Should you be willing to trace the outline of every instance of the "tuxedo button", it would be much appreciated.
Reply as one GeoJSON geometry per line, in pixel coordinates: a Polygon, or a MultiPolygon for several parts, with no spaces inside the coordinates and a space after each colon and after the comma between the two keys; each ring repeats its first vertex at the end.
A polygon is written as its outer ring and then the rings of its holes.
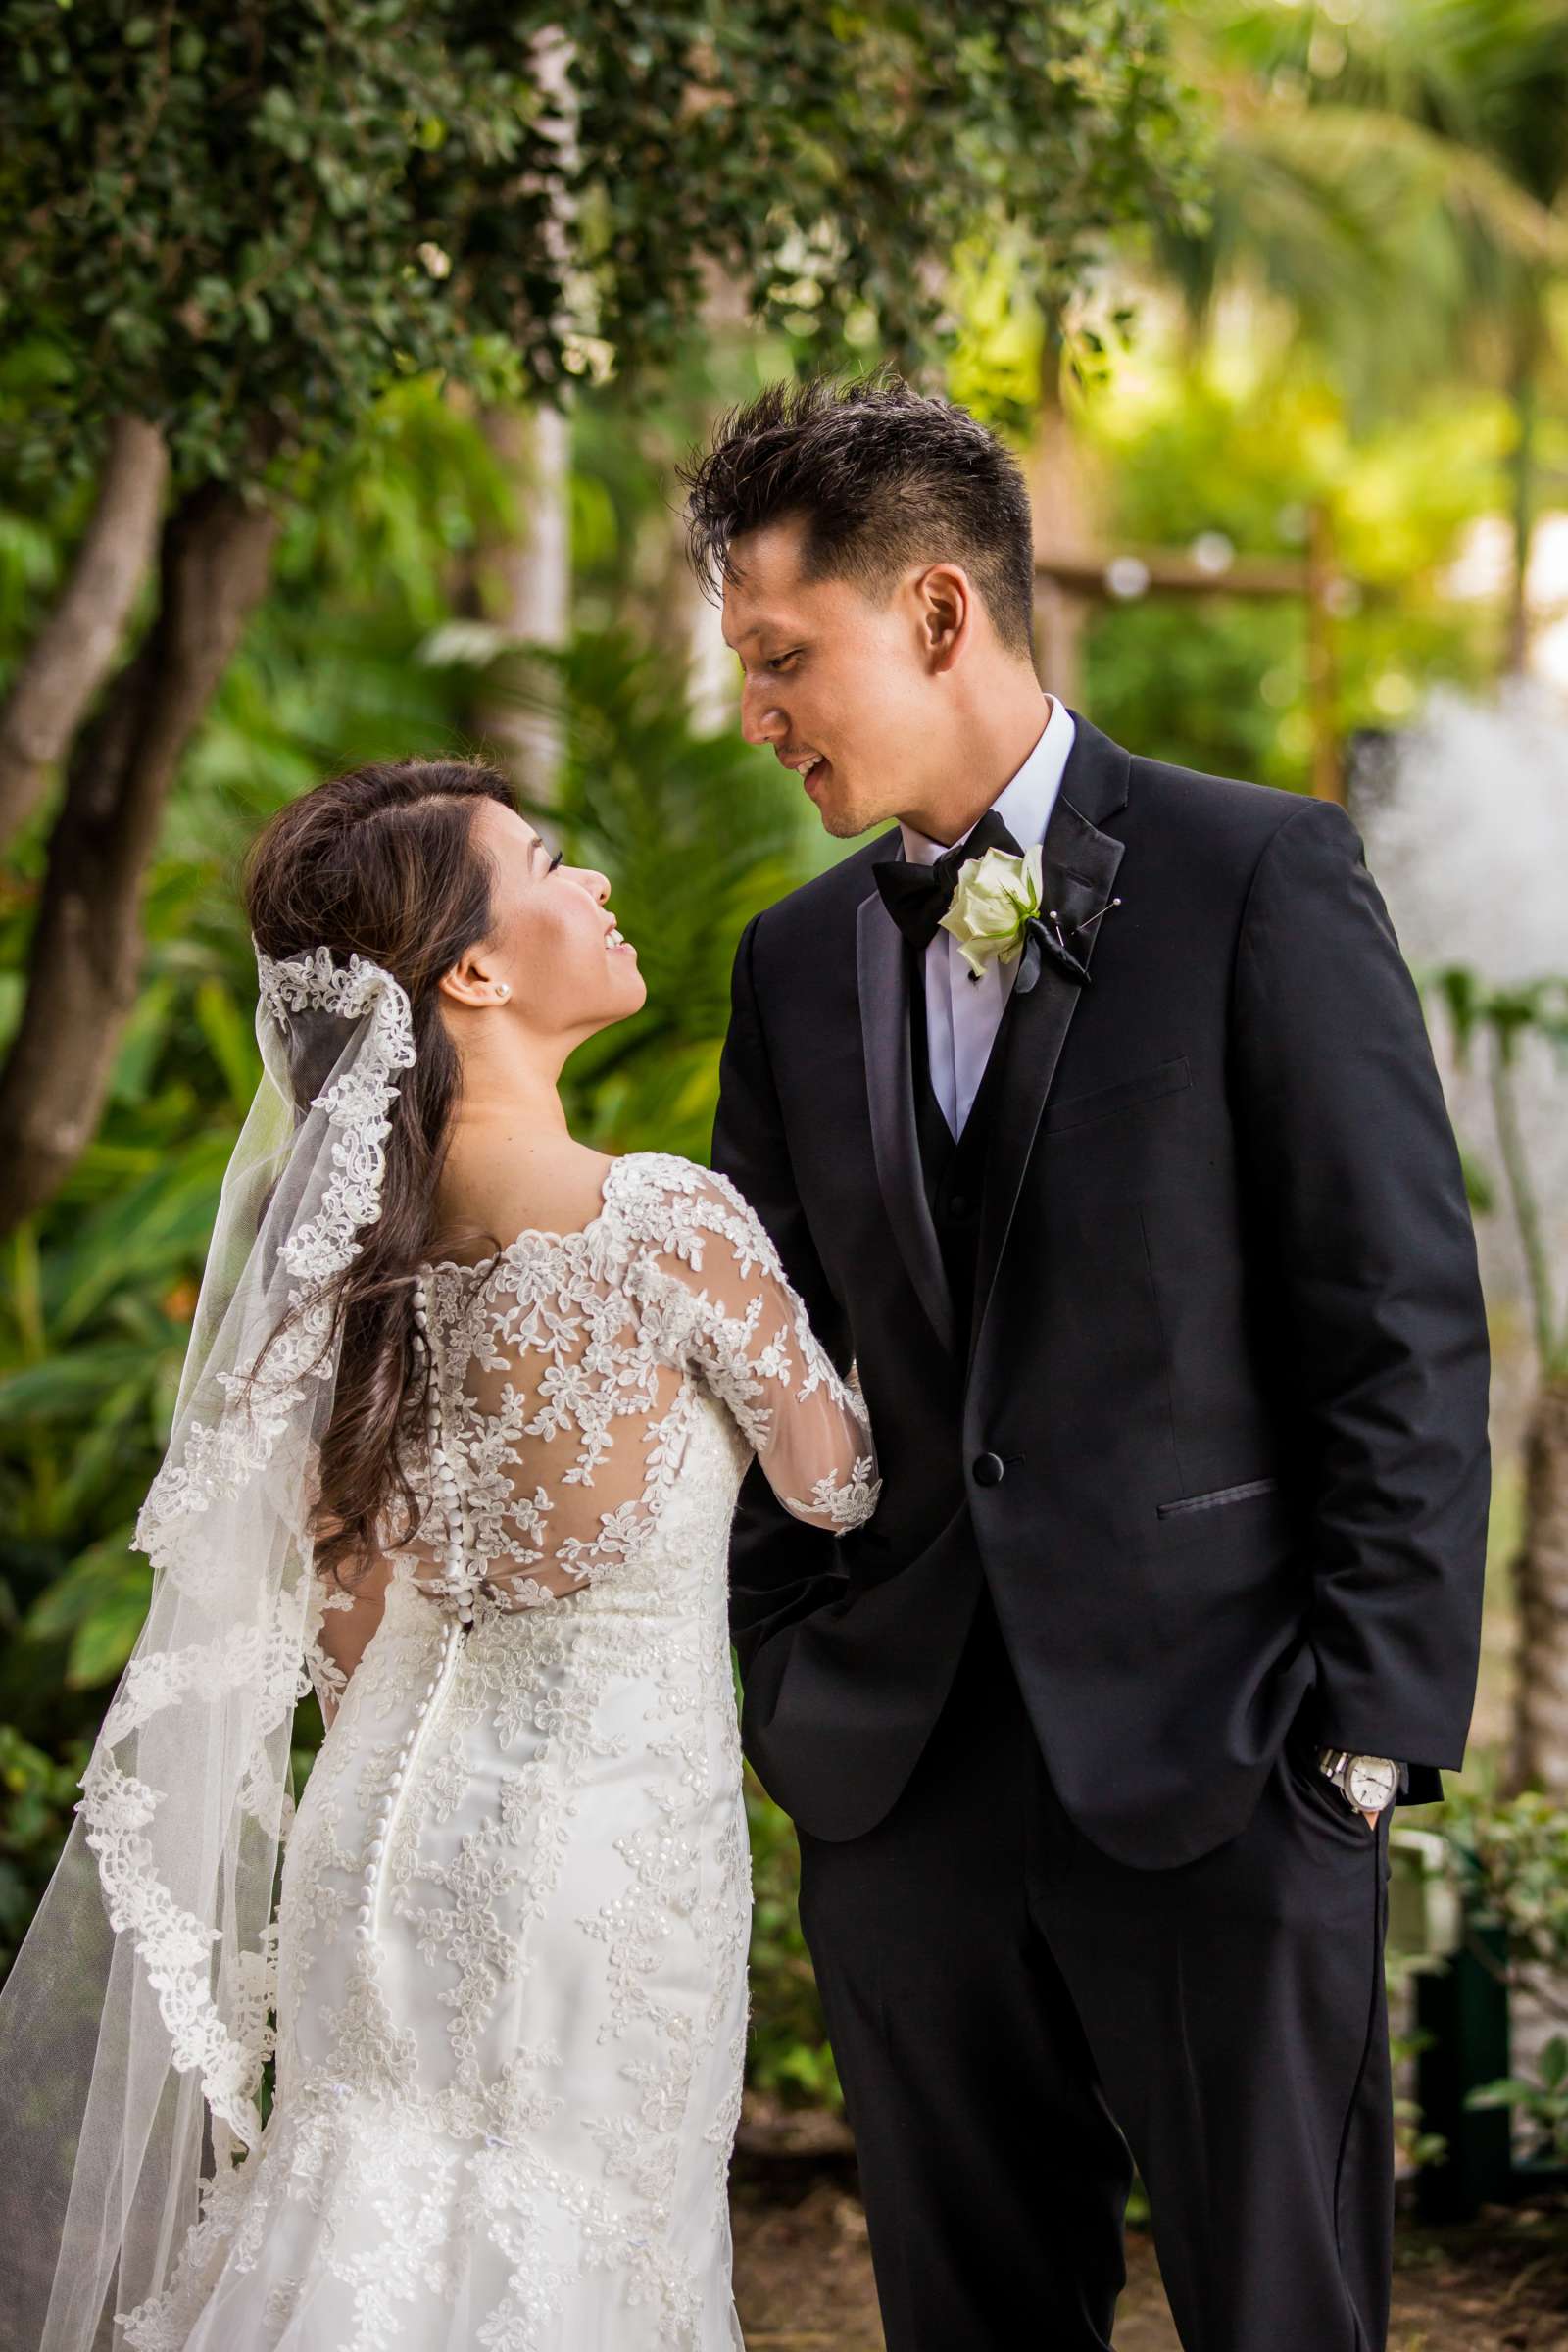
{"type": "Polygon", "coordinates": [[[973,1465],[973,1475],[977,1484],[988,1487],[999,1485],[1004,1477],[1004,1465],[1002,1457],[993,1452],[986,1452],[978,1456],[973,1465]]]}
{"type": "Polygon", "coordinates": [[[950,1200],[950,1214],[954,1219],[962,1220],[968,1216],[971,1205],[967,1198],[961,1195],[954,1195],[950,1200]]]}

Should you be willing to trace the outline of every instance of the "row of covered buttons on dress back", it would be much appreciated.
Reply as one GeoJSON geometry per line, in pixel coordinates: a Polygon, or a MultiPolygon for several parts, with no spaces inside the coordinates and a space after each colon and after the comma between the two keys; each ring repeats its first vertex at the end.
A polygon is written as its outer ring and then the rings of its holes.
{"type": "Polygon", "coordinates": [[[382,1862],[396,1808],[420,1733],[447,1669],[451,1666],[465,1625],[471,1624],[472,1608],[464,1581],[466,1559],[461,1491],[442,1445],[438,1374],[429,1339],[427,1305],[422,1283],[416,1283],[413,1319],[428,1372],[426,1398],[427,1456],[446,1529],[442,1553],[444,1580],[457,1600],[460,1620],[448,1619],[443,1629],[443,1655],[414,1708],[385,1788],[370,1821],[355,1933],[361,1943],[374,1943],[375,1906],[382,1862]]]}
{"type": "Polygon", "coordinates": [[[457,1476],[446,1454],[442,1435],[439,1373],[429,1339],[427,1302],[422,1280],[415,1288],[413,1317],[427,1370],[426,1400],[427,1454],[436,1502],[445,1520],[442,1555],[444,1584],[465,1625],[472,1624],[472,1596],[467,1588],[463,1501],[457,1476]]]}
{"type": "Polygon", "coordinates": [[[450,1667],[462,1638],[462,1629],[456,1621],[448,1618],[443,1629],[442,1657],[415,1706],[386,1786],[368,1824],[370,1834],[365,1855],[365,1870],[354,1934],[361,1942],[373,1944],[375,1934],[375,1907],[381,1865],[396,1809],[420,1734],[446,1671],[450,1667]]]}

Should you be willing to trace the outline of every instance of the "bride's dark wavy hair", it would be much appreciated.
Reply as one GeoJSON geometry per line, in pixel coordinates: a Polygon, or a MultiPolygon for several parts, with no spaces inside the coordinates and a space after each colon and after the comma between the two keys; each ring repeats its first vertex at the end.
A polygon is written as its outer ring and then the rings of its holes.
{"type": "MultiPolygon", "coordinates": [[[[493,921],[491,861],[473,840],[473,817],[482,800],[516,808],[514,794],[503,774],[478,762],[412,759],[364,766],[323,782],[278,811],[257,837],[244,862],[243,898],[257,948],[277,960],[325,946],[340,964],[356,953],[391,972],[410,998],[416,1062],[397,1074],[400,1092],[386,1139],[380,1213],[351,1263],[331,1284],[334,1329],[343,1335],[333,1410],[321,1446],[317,1563],[346,1586],[368,1565],[377,1517],[395,1495],[409,1516],[394,1541],[408,1541],[420,1507],[404,1466],[403,1447],[423,1410],[426,1374],[414,1339],[413,1297],[417,1266],[431,1251],[434,1195],[450,1141],[460,1086],[460,1062],[439,1012],[436,984],[465,952],[489,936],[493,921]]],[[[322,1081],[321,1071],[300,1065],[289,1074],[302,1117],[322,1081]]]]}

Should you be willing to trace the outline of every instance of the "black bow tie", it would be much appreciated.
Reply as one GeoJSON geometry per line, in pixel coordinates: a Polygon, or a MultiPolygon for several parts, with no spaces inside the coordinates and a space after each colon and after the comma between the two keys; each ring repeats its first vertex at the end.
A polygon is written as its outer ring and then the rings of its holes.
{"type": "Polygon", "coordinates": [[[986,812],[963,841],[945,851],[933,864],[925,865],[902,859],[883,859],[873,867],[876,884],[889,912],[918,951],[928,948],[953,901],[961,867],[994,847],[1015,857],[1022,856],[1021,848],[994,808],[986,812]]]}

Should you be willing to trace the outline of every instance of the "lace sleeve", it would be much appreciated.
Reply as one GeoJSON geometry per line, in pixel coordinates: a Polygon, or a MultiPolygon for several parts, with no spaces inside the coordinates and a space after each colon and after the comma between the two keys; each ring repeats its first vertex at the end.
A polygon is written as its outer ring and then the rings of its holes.
{"type": "Polygon", "coordinates": [[[678,1301],[673,1334],[684,1360],[734,1415],[782,1506],[803,1521],[839,1534],[869,1519],[881,1494],[874,1443],[858,1379],[841,1375],[817,1338],[761,1221],[727,1177],[687,1162],[672,1162],[677,1174],[666,1184],[662,1232],[652,1257],[658,1278],[678,1301]]]}

